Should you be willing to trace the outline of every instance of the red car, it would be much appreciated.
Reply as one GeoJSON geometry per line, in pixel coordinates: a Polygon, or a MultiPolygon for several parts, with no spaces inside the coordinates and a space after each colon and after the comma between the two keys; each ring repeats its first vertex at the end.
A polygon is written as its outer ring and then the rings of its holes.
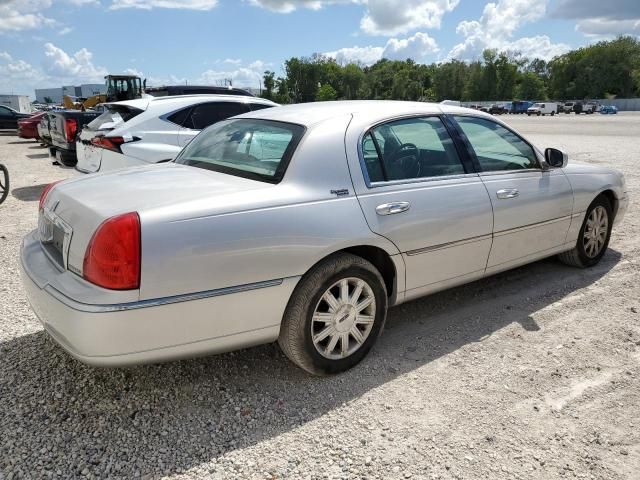
{"type": "Polygon", "coordinates": [[[28,118],[24,119],[18,121],[18,135],[20,138],[31,139],[39,139],[38,131],[37,127],[45,113],[46,112],[40,112],[28,118]]]}

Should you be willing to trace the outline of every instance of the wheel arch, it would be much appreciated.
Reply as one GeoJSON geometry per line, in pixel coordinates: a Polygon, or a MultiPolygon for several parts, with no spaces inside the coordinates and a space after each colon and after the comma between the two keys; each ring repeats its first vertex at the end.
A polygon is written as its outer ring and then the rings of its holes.
{"type": "Polygon", "coordinates": [[[614,191],[610,189],[606,189],[598,194],[596,197],[600,196],[604,196],[609,202],[612,208],[613,219],[615,219],[618,210],[619,202],[617,197],[614,191]]]}
{"type": "Polygon", "coordinates": [[[358,256],[368,261],[378,270],[384,281],[387,291],[388,301],[388,305],[392,306],[402,301],[404,290],[404,283],[405,277],[404,266],[404,262],[400,254],[392,255],[384,249],[378,246],[363,244],[348,246],[333,251],[325,255],[312,265],[309,268],[305,274],[324,261],[334,255],[341,253],[347,253],[358,256]]]}

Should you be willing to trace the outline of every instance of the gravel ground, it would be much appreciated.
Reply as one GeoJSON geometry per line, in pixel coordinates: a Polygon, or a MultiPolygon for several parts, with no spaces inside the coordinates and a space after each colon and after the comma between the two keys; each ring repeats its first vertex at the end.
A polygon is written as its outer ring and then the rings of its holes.
{"type": "Polygon", "coordinates": [[[557,146],[569,152],[571,160],[610,164],[625,172],[633,202],[623,224],[615,230],[608,253],[597,267],[587,270],[572,269],[550,259],[391,309],[386,331],[371,354],[358,368],[334,378],[311,378],[288,362],[275,344],[202,359],[125,369],[95,369],[76,362],[49,340],[28,305],[18,275],[18,254],[21,237],[36,226],[37,199],[44,183],[74,175],[74,171],[52,166],[43,149],[10,135],[0,136],[0,159],[11,171],[13,192],[0,211],[0,478],[265,478],[412,478],[416,479],[555,478],[638,479],[640,468],[640,216],[634,202],[640,195],[640,114],[504,118],[540,146],[557,146]]]}

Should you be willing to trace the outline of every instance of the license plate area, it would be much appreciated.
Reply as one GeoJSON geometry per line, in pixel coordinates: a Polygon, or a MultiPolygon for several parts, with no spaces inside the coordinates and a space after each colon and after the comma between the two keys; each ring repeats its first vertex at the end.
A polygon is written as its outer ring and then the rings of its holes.
{"type": "Polygon", "coordinates": [[[67,259],[72,233],[72,228],[58,217],[50,210],[44,210],[40,213],[38,225],[40,239],[43,249],[52,262],[63,270],[67,268],[67,259]]]}

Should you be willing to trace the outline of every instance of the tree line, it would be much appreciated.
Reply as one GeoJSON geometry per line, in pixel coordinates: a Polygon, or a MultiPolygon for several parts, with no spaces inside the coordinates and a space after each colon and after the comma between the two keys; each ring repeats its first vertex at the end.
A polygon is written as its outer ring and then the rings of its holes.
{"type": "Polygon", "coordinates": [[[537,58],[529,59],[519,53],[486,49],[479,60],[468,62],[455,60],[427,65],[409,59],[402,61],[382,59],[370,66],[353,63],[340,64],[332,58],[318,54],[303,58],[293,57],[284,62],[284,76],[278,76],[272,71],[264,71],[262,96],[280,103],[297,103],[343,99],[379,99],[441,101],[445,99],[469,102],[513,99],[524,100],[614,98],[628,98],[640,96],[640,41],[631,36],[623,36],[614,40],[601,42],[574,50],[547,61],[537,58]]]}

